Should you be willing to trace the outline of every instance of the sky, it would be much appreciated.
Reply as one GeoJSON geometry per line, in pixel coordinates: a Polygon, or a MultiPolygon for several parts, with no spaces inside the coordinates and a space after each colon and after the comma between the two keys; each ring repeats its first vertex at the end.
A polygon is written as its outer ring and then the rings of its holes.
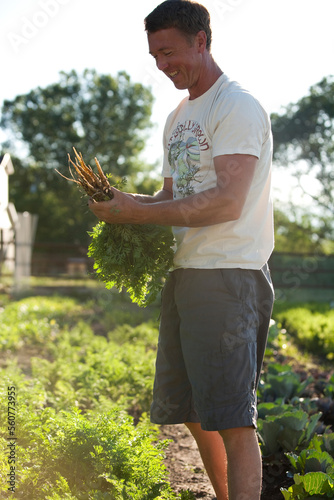
{"type": "MultiPolygon", "coordinates": [[[[11,0],[0,4],[1,29],[0,33],[2,73],[0,87],[0,107],[5,100],[58,81],[60,71],[69,71],[73,69],[80,72],[87,68],[116,76],[117,72],[125,70],[134,82],[139,82],[151,87],[155,100],[152,117],[154,125],[143,157],[152,163],[162,160],[162,133],[165,120],[169,113],[187,93],[175,89],[172,84],[155,66],[154,60],[149,54],[143,20],[158,4],[160,0],[11,0]]],[[[212,54],[223,71],[231,78],[238,81],[258,98],[269,113],[283,111],[284,107],[306,95],[310,87],[324,77],[334,73],[334,32],[333,28],[334,0],[199,0],[210,12],[213,35],[212,54]]]]}

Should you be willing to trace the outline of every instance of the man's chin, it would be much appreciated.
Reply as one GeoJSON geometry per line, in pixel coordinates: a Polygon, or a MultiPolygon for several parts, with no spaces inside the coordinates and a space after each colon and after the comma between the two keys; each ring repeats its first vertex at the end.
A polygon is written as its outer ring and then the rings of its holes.
{"type": "Polygon", "coordinates": [[[173,81],[172,81],[176,89],[181,90],[186,90],[188,88],[186,84],[181,82],[173,81]]]}

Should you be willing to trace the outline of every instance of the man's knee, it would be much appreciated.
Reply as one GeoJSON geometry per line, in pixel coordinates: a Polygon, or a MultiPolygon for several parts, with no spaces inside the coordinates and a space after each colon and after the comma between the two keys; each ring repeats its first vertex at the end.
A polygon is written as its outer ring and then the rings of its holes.
{"type": "Polygon", "coordinates": [[[254,426],[248,426],[246,427],[240,427],[227,429],[219,431],[224,441],[226,448],[237,446],[240,449],[243,445],[248,446],[252,442],[257,441],[256,432],[254,426]]]}

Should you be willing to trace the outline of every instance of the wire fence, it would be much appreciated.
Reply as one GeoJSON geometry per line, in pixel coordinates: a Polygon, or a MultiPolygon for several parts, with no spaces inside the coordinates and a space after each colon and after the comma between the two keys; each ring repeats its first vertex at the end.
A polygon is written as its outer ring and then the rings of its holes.
{"type": "Polygon", "coordinates": [[[87,247],[82,245],[66,244],[58,244],[36,243],[33,250],[31,268],[31,276],[40,276],[75,275],[86,275],[92,271],[93,267],[93,260],[87,256],[87,247]]]}
{"type": "Polygon", "coordinates": [[[269,261],[270,268],[277,299],[293,301],[328,301],[334,305],[334,255],[317,255],[282,253],[278,253],[274,252],[269,261]]]}
{"type": "MultiPolygon", "coordinates": [[[[276,294],[276,299],[294,301],[328,301],[334,304],[334,255],[318,255],[283,253],[274,252],[269,261],[269,265],[276,294]]],[[[93,259],[87,257],[87,247],[83,245],[44,243],[36,243],[33,248],[31,263],[31,276],[40,277],[79,276],[84,277],[93,276],[93,259]]]]}

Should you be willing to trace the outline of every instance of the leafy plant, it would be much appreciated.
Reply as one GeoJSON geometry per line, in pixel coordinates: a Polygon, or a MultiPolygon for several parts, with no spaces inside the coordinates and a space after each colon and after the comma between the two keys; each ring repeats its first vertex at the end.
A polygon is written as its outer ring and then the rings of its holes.
{"type": "Polygon", "coordinates": [[[321,456],[322,452],[326,452],[328,455],[334,459],[334,433],[325,433],[321,435],[319,434],[314,435],[307,449],[308,450],[315,451],[320,454],[321,456]]]}
{"type": "Polygon", "coordinates": [[[261,444],[262,454],[265,456],[273,455],[282,451],[295,451],[307,446],[315,432],[316,426],[321,416],[320,412],[310,417],[306,412],[300,409],[292,409],[294,410],[285,411],[280,414],[269,415],[264,419],[258,419],[258,432],[261,444]]]}
{"type": "Polygon", "coordinates": [[[292,412],[296,410],[296,408],[294,405],[285,403],[281,400],[273,402],[260,402],[257,407],[258,412],[258,416],[261,420],[265,420],[269,416],[278,416],[283,415],[288,412],[292,412]]]}
{"type": "Polygon", "coordinates": [[[266,346],[265,355],[266,359],[274,359],[275,355],[277,351],[282,349],[282,346],[286,343],[286,339],[285,335],[286,331],[284,329],[278,328],[277,322],[271,319],[268,334],[267,344],[266,346]]]}
{"type": "Polygon", "coordinates": [[[120,291],[124,288],[129,292],[132,301],[143,307],[152,303],[162,288],[164,279],[172,265],[173,255],[173,236],[169,227],[156,225],[108,224],[100,222],[93,229],[91,233],[92,240],[89,246],[88,255],[94,259],[94,268],[99,279],[105,283],[108,289],[115,287],[120,291]]]}
{"type": "Polygon", "coordinates": [[[317,440],[320,441],[321,439],[321,446],[320,444],[322,450],[327,451],[334,459],[334,433],[329,433],[331,434],[325,434],[322,436],[317,436],[317,440]]]}
{"type": "MultiPolygon", "coordinates": [[[[157,498],[175,498],[165,478],[166,472],[162,461],[163,451],[168,443],[162,441],[153,446],[152,441],[156,436],[156,430],[144,422],[134,427],[132,418],[118,410],[100,415],[84,416],[77,410],[56,413],[48,408],[33,417],[31,408],[21,408],[26,421],[20,420],[20,432],[26,435],[24,445],[19,446],[17,452],[20,456],[20,467],[23,471],[18,482],[14,498],[33,498],[37,500],[54,497],[55,492],[62,498],[74,498],[81,500],[88,498],[106,498],[112,500],[149,500],[157,498]]],[[[3,498],[7,498],[4,485],[2,485],[3,498]]]]}
{"type": "Polygon", "coordinates": [[[295,473],[294,478],[295,484],[288,489],[280,489],[283,495],[285,500],[302,500],[311,498],[315,500],[322,498],[333,498],[334,492],[334,474],[326,474],[322,472],[312,472],[302,476],[295,473]]]}
{"type": "Polygon", "coordinates": [[[334,458],[330,454],[325,451],[319,451],[312,449],[303,449],[299,455],[292,453],[288,453],[286,454],[295,472],[299,473],[303,475],[310,472],[315,472],[334,473],[334,458]]]}
{"type": "Polygon", "coordinates": [[[334,401],[334,372],[332,375],[326,384],[326,385],[324,388],[324,395],[328,397],[328,398],[332,398],[334,401]]]}
{"type": "MultiPolygon", "coordinates": [[[[45,395],[44,402],[57,410],[64,409],[74,406],[86,411],[96,408],[100,411],[110,411],[115,405],[120,406],[138,417],[142,413],[149,410],[154,374],[154,364],[158,332],[157,325],[152,322],[135,326],[125,325],[115,328],[104,336],[95,334],[90,323],[95,323],[96,316],[91,303],[87,306],[71,299],[62,297],[30,297],[8,305],[0,315],[2,319],[2,332],[7,332],[7,342],[3,348],[11,346],[11,355],[6,358],[6,369],[0,373],[14,372],[15,352],[19,353],[21,359],[25,359],[24,371],[35,381],[35,385],[42,385],[45,395]],[[8,338],[9,330],[14,334],[8,338]]],[[[118,305],[110,307],[110,299],[108,312],[118,305]]]]}
{"type": "Polygon", "coordinates": [[[330,360],[334,358],[334,338],[333,334],[334,328],[334,310],[318,311],[310,309],[305,306],[299,306],[289,308],[276,314],[276,318],[282,325],[295,339],[298,344],[314,354],[326,356],[330,360]]]}
{"type": "MultiPolygon", "coordinates": [[[[195,500],[190,490],[174,493],[166,479],[166,471],[163,464],[164,452],[167,442],[158,442],[158,427],[150,425],[145,412],[150,408],[155,354],[158,332],[156,322],[151,321],[137,326],[120,325],[102,336],[95,334],[91,326],[97,320],[92,301],[83,303],[64,297],[30,297],[7,305],[2,314],[5,324],[12,327],[16,333],[11,359],[3,356],[1,361],[5,368],[0,368],[0,498],[16,500],[30,498],[37,500],[195,500]],[[17,387],[16,450],[19,465],[15,492],[8,492],[7,410],[6,403],[7,389],[10,385],[17,387]],[[34,354],[26,377],[14,356],[16,348],[20,356],[34,354]],[[26,327],[30,317],[35,326],[27,335],[26,327]],[[45,326],[38,332],[39,325],[45,326]]],[[[112,300],[109,313],[115,306],[112,300]]]]}
{"type": "MultiPolygon", "coordinates": [[[[100,221],[89,234],[92,239],[87,254],[94,259],[94,268],[99,279],[105,283],[108,289],[115,287],[121,291],[124,287],[128,291],[133,302],[144,307],[153,302],[163,285],[163,281],[172,265],[174,253],[172,249],[174,240],[171,229],[166,226],[139,224],[107,224],[100,221]]],[[[81,154],[74,149],[76,158],[74,163],[69,157],[70,164],[74,169],[71,173],[71,179],[65,178],[76,183],[87,195],[97,201],[109,200],[113,198],[113,192],[110,184],[111,176],[105,175],[97,159],[95,160],[98,172],[96,175],[91,167],[86,165],[81,154]]],[[[121,186],[118,182],[117,187],[121,186]]]]}
{"type": "MultiPolygon", "coordinates": [[[[179,497],[174,494],[165,478],[166,472],[163,462],[164,450],[167,445],[166,441],[157,443],[158,428],[149,423],[145,414],[135,427],[133,418],[126,414],[124,409],[114,407],[111,411],[104,412],[100,409],[83,413],[77,409],[58,411],[54,408],[46,407],[47,399],[42,380],[38,381],[34,378],[26,379],[18,368],[13,365],[1,372],[0,398],[0,497],[16,500],[30,498],[37,500],[93,499],[128,500],[175,499],[179,497]],[[16,456],[20,458],[15,493],[7,491],[8,454],[6,450],[7,424],[5,405],[7,389],[10,384],[17,387],[17,406],[19,410],[16,415],[16,456]]],[[[183,499],[192,498],[184,495],[183,499]]]]}
{"type": "Polygon", "coordinates": [[[332,498],[334,482],[334,433],[315,436],[312,439],[307,449],[301,450],[299,454],[293,453],[286,453],[294,472],[294,478],[295,484],[288,489],[281,489],[282,493],[286,499],[299,499],[310,498],[310,494],[314,498],[332,498]]]}
{"type": "MultiPolygon", "coordinates": [[[[148,411],[150,405],[154,372],[155,346],[150,349],[144,341],[139,339],[135,342],[124,339],[118,343],[101,336],[95,336],[90,327],[81,321],[69,332],[63,331],[53,350],[53,360],[36,358],[31,359],[32,376],[42,382],[48,394],[48,404],[58,409],[65,409],[71,406],[77,406],[85,410],[94,408],[105,411],[111,408],[116,404],[129,410],[139,412],[148,411]]],[[[128,327],[127,335],[135,339],[140,327],[134,328],[128,327]]]]}
{"type": "Polygon", "coordinates": [[[292,371],[291,367],[274,364],[270,364],[268,367],[268,372],[265,377],[265,382],[262,382],[259,386],[259,396],[265,401],[279,399],[277,398],[282,398],[287,401],[292,399],[292,398],[301,396],[306,388],[312,381],[312,377],[308,377],[305,381],[301,382],[301,376],[295,372],[292,371]]]}
{"type": "Polygon", "coordinates": [[[0,331],[0,349],[9,349],[18,348],[24,344],[29,345],[36,344],[43,345],[46,340],[54,337],[57,333],[58,323],[65,320],[72,323],[77,319],[80,306],[72,299],[41,297],[31,297],[15,302],[9,303],[0,313],[1,330],[0,331]]]}

